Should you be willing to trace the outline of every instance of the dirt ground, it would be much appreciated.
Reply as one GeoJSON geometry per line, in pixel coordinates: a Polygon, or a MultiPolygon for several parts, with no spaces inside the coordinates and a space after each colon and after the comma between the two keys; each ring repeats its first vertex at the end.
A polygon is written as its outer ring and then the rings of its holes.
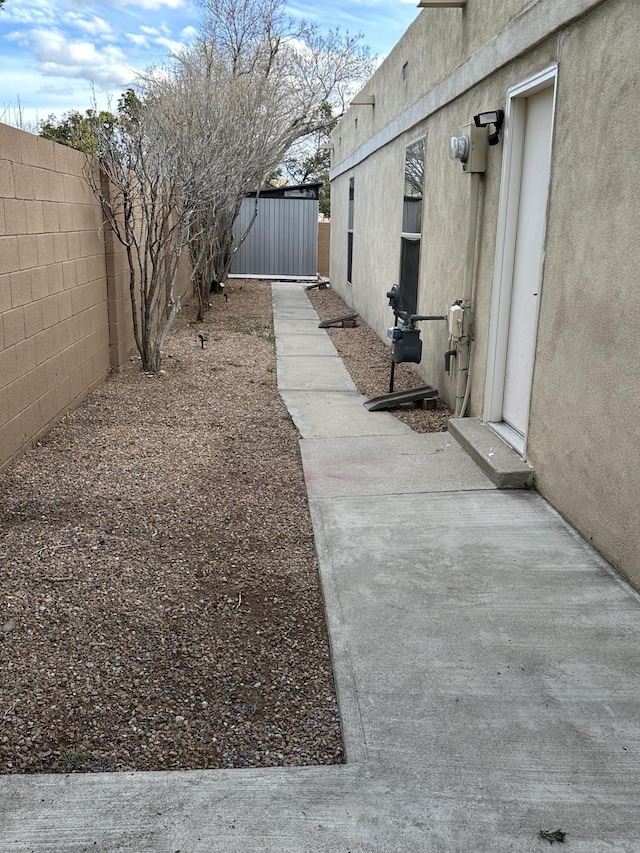
{"type": "MultiPolygon", "coordinates": [[[[65,418],[41,442],[0,477],[0,670],[0,773],[154,770],[340,763],[344,758],[312,531],[295,429],[277,393],[270,286],[266,281],[232,283],[228,303],[217,295],[204,325],[192,325],[193,309],[185,308],[166,349],[163,376],[146,376],[136,357],[65,418]],[[210,333],[203,349],[196,334],[201,328],[210,333]]],[[[388,381],[389,351],[364,325],[330,332],[363,394],[385,393],[388,381]]],[[[417,430],[446,428],[447,411],[423,412],[408,407],[398,414],[417,430]]],[[[329,290],[311,296],[321,317],[335,316],[337,295],[329,290]]],[[[413,387],[417,376],[398,371],[397,387],[413,387]]]]}

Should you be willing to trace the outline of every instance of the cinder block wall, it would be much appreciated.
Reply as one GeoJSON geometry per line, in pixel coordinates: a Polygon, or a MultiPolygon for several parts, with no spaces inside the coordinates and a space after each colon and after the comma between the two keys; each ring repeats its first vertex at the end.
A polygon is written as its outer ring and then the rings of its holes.
{"type": "Polygon", "coordinates": [[[330,261],[330,246],[331,222],[318,222],[318,274],[325,277],[329,277],[330,261]]]}
{"type": "Polygon", "coordinates": [[[83,177],[84,154],[0,123],[0,471],[4,468],[103,380],[110,366],[118,370],[131,351],[131,316],[128,291],[128,268],[123,249],[103,226],[102,212],[83,177]]]}

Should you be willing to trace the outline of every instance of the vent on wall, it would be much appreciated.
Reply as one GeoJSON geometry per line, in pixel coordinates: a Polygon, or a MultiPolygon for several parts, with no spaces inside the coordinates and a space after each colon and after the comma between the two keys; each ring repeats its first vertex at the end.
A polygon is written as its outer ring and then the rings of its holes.
{"type": "Polygon", "coordinates": [[[406,81],[408,77],[408,62],[405,62],[402,67],[402,81],[406,81]]]}

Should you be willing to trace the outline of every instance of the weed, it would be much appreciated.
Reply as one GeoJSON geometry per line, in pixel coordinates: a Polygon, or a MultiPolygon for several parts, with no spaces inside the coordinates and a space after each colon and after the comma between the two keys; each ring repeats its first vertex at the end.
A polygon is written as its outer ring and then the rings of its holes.
{"type": "Polygon", "coordinates": [[[64,772],[86,771],[94,758],[91,753],[85,750],[80,745],[75,745],[66,750],[61,756],[62,764],[63,762],[64,772]]]}
{"type": "Polygon", "coordinates": [[[240,317],[238,318],[229,318],[229,320],[225,325],[226,330],[240,334],[245,334],[260,338],[270,343],[275,344],[275,337],[272,323],[265,323],[247,318],[240,317]]]}

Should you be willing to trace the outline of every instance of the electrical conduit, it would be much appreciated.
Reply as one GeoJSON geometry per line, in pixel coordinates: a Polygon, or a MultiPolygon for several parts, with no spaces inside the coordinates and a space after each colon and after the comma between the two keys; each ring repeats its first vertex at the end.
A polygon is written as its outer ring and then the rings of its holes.
{"type": "Polygon", "coordinates": [[[463,321],[463,334],[457,344],[457,355],[456,362],[457,368],[455,418],[464,417],[469,397],[470,387],[469,374],[471,362],[471,349],[473,317],[472,295],[475,272],[475,265],[477,234],[477,226],[479,202],[481,172],[472,172],[469,177],[471,182],[470,189],[469,210],[465,257],[462,305],[464,310],[463,321]]]}

